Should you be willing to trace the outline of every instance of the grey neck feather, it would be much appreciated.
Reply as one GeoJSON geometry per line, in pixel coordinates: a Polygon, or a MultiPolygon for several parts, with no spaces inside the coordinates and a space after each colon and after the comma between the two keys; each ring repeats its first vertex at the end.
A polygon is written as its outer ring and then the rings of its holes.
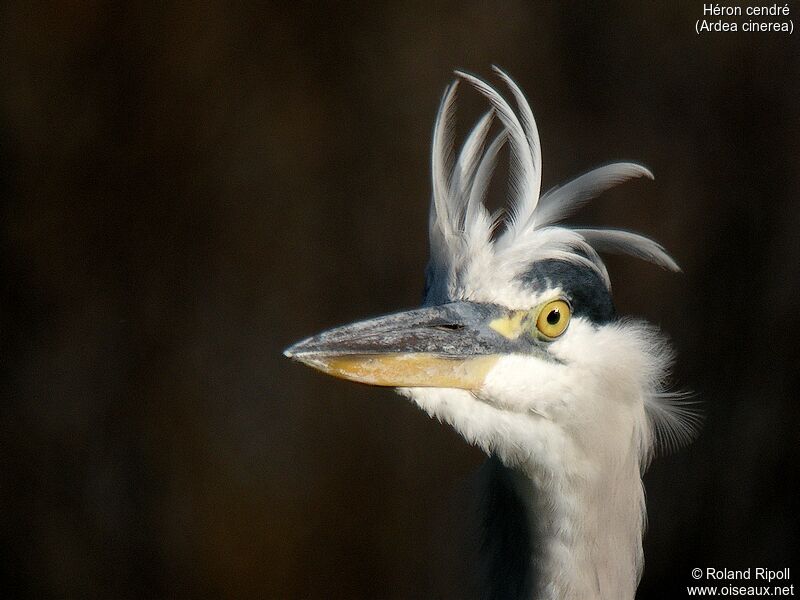
{"type": "Polygon", "coordinates": [[[536,586],[531,559],[535,542],[532,538],[532,532],[536,529],[530,521],[533,517],[519,488],[526,483],[532,489],[532,484],[523,473],[505,466],[494,454],[486,462],[482,469],[482,484],[484,488],[481,510],[482,527],[480,545],[480,574],[482,593],[480,597],[493,600],[531,598],[536,586]]]}

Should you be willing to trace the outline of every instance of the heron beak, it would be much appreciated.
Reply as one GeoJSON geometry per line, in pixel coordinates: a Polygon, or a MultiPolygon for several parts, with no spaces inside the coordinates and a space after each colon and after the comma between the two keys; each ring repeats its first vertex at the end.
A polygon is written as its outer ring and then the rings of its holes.
{"type": "Polygon", "coordinates": [[[503,350],[504,338],[488,326],[503,310],[493,305],[458,302],[402,312],[358,322],[329,330],[293,345],[284,352],[286,356],[333,376],[372,385],[396,387],[441,387],[479,390],[487,374],[503,350]]]}

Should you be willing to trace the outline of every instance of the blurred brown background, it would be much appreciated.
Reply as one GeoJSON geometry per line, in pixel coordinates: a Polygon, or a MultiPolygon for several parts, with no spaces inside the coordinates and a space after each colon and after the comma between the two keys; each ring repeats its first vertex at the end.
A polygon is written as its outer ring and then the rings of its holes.
{"type": "MultiPolygon", "coordinates": [[[[598,199],[572,222],[627,227],[655,237],[671,250],[685,271],[677,277],[634,260],[609,258],[618,310],[661,324],[678,349],[675,387],[694,389],[705,404],[706,426],[693,446],[656,462],[646,477],[650,520],[640,598],[682,598],[693,567],[791,567],[798,586],[798,528],[800,276],[800,66],[797,34],[694,34],[702,2],[521,2],[322,5],[318,3],[125,7],[123,3],[4,3],[0,36],[1,343],[3,596],[29,597],[162,597],[409,598],[448,597],[462,551],[455,544],[454,498],[482,459],[480,452],[391,392],[334,380],[282,359],[283,347],[322,328],[419,303],[425,266],[430,132],[439,97],[456,67],[488,75],[493,62],[507,69],[529,95],[543,138],[545,188],[611,159],[639,159],[655,171],[656,182],[633,182],[598,199]]],[[[478,115],[483,103],[463,88],[462,128],[478,115]]]]}

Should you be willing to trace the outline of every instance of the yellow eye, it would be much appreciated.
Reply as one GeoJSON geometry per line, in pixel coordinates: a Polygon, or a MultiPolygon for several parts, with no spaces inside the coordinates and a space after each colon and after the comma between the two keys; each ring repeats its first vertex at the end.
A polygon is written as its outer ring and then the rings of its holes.
{"type": "Polygon", "coordinates": [[[541,310],[537,318],[536,325],[537,330],[544,336],[551,339],[559,337],[566,329],[571,317],[571,310],[568,304],[563,300],[554,300],[546,304],[541,310]]]}

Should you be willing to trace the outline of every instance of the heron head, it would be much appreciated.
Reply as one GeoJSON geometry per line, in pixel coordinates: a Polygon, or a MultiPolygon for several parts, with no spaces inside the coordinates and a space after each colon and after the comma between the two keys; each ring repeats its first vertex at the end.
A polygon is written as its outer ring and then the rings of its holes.
{"type": "MultiPolygon", "coordinates": [[[[589,452],[608,446],[608,431],[646,437],[645,411],[648,394],[656,392],[669,360],[669,351],[655,330],[642,323],[616,319],[609,290],[596,272],[568,262],[540,261],[514,280],[490,283],[485,292],[341,326],[302,341],[286,350],[286,355],[330,375],[372,385],[396,387],[431,415],[450,424],[470,442],[500,456],[508,463],[518,463],[548,455],[553,444],[577,444],[589,452]],[[549,448],[532,457],[537,440],[549,448]]],[[[631,437],[620,436],[628,444],[631,437]]]]}
{"type": "Polygon", "coordinates": [[[493,106],[467,137],[457,161],[451,163],[451,135],[456,82],[446,89],[435,127],[432,164],[433,198],[429,228],[431,251],[424,307],[341,326],[304,340],[286,350],[286,355],[331,375],[368,384],[397,388],[430,414],[452,425],[462,436],[510,464],[533,460],[541,465],[556,460],[562,473],[564,456],[620,455],[614,446],[635,444],[646,455],[652,442],[647,411],[658,396],[670,358],[669,349],[651,326],[616,318],[608,273],[597,251],[607,250],[632,254],[674,271],[679,268],[660,245],[639,235],[619,230],[566,228],[555,224],[591,197],[628,178],[651,175],[645,167],[631,163],[617,163],[598,168],[540,197],[541,154],[535,121],[518,86],[499,70],[517,104],[516,111],[492,86],[470,75],[460,74],[488,98],[493,106]],[[506,142],[511,146],[512,188],[517,194],[501,235],[495,236],[497,221],[482,204],[497,153],[506,142]],[[502,130],[487,144],[493,118],[498,117],[502,130]]]}

